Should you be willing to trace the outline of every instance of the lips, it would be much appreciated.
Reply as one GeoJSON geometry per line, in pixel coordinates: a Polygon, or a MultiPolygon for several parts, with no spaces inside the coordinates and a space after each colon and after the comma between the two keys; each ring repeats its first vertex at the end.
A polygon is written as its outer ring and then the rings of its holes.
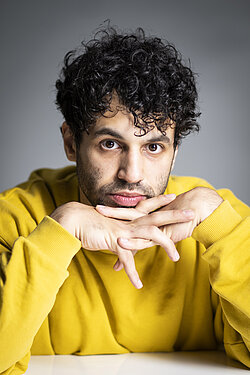
{"type": "Polygon", "coordinates": [[[146,196],[138,193],[120,192],[118,193],[109,195],[110,199],[120,206],[135,206],[142,200],[146,199],[146,196]]]}

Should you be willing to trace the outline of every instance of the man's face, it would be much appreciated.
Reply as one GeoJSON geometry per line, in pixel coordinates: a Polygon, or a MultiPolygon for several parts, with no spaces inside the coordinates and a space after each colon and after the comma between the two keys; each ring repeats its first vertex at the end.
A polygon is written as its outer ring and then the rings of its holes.
{"type": "Polygon", "coordinates": [[[89,134],[84,132],[80,146],[76,153],[77,169],[80,191],[80,201],[85,202],[84,195],[93,206],[99,204],[111,206],[128,207],[134,207],[139,201],[159,195],[164,193],[167,186],[169,176],[174,156],[174,128],[168,127],[165,137],[156,127],[145,135],[140,137],[134,134],[139,131],[134,125],[134,119],[131,113],[124,111],[118,111],[115,116],[101,116],[97,121],[95,125],[90,128],[89,134]]]}

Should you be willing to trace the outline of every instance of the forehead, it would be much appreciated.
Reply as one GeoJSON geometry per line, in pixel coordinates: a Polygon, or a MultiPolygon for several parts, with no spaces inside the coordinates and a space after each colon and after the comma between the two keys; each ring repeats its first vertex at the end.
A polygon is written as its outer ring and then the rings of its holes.
{"type": "Polygon", "coordinates": [[[88,140],[97,138],[103,136],[108,135],[119,138],[125,140],[129,142],[135,142],[142,143],[147,142],[153,139],[154,140],[169,143],[173,143],[174,139],[174,124],[172,123],[165,131],[165,135],[159,130],[158,130],[156,126],[145,134],[141,132],[140,128],[134,125],[134,117],[131,112],[128,111],[120,106],[112,111],[105,113],[105,115],[99,117],[94,125],[90,127],[88,140]],[[140,134],[144,134],[141,137],[140,134]]]}

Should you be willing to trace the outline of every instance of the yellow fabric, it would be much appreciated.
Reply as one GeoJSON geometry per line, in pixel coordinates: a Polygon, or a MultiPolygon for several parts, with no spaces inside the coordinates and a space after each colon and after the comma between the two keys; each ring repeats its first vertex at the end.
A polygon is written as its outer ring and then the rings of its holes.
{"type": "MultiPolygon", "coordinates": [[[[223,342],[228,355],[250,367],[250,275],[249,208],[241,202],[228,190],[218,190],[225,201],[202,223],[195,229],[191,238],[181,241],[176,245],[181,257],[177,263],[170,261],[164,250],[157,246],[138,252],[135,256],[136,266],[145,287],[137,291],[131,284],[124,271],[116,272],[112,269],[117,257],[109,251],[92,252],[82,249],[80,242],[48,216],[56,207],[66,202],[79,199],[77,180],[74,166],[56,170],[43,169],[33,172],[28,181],[0,195],[0,253],[1,257],[0,282],[1,289],[0,312],[0,374],[21,374],[27,369],[30,354],[91,354],[215,349],[223,342]]],[[[178,194],[198,186],[212,187],[203,180],[191,177],[179,177],[171,176],[166,193],[178,194]]]]}

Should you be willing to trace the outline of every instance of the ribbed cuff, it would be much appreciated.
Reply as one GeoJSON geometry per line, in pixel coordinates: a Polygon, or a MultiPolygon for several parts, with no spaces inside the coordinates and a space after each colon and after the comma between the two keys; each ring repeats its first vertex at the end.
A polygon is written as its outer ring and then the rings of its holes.
{"type": "Polygon", "coordinates": [[[242,219],[240,215],[235,211],[227,200],[224,200],[217,209],[200,224],[194,229],[192,236],[194,239],[200,242],[207,248],[217,241],[222,238],[228,234],[240,223],[242,219]]]}

